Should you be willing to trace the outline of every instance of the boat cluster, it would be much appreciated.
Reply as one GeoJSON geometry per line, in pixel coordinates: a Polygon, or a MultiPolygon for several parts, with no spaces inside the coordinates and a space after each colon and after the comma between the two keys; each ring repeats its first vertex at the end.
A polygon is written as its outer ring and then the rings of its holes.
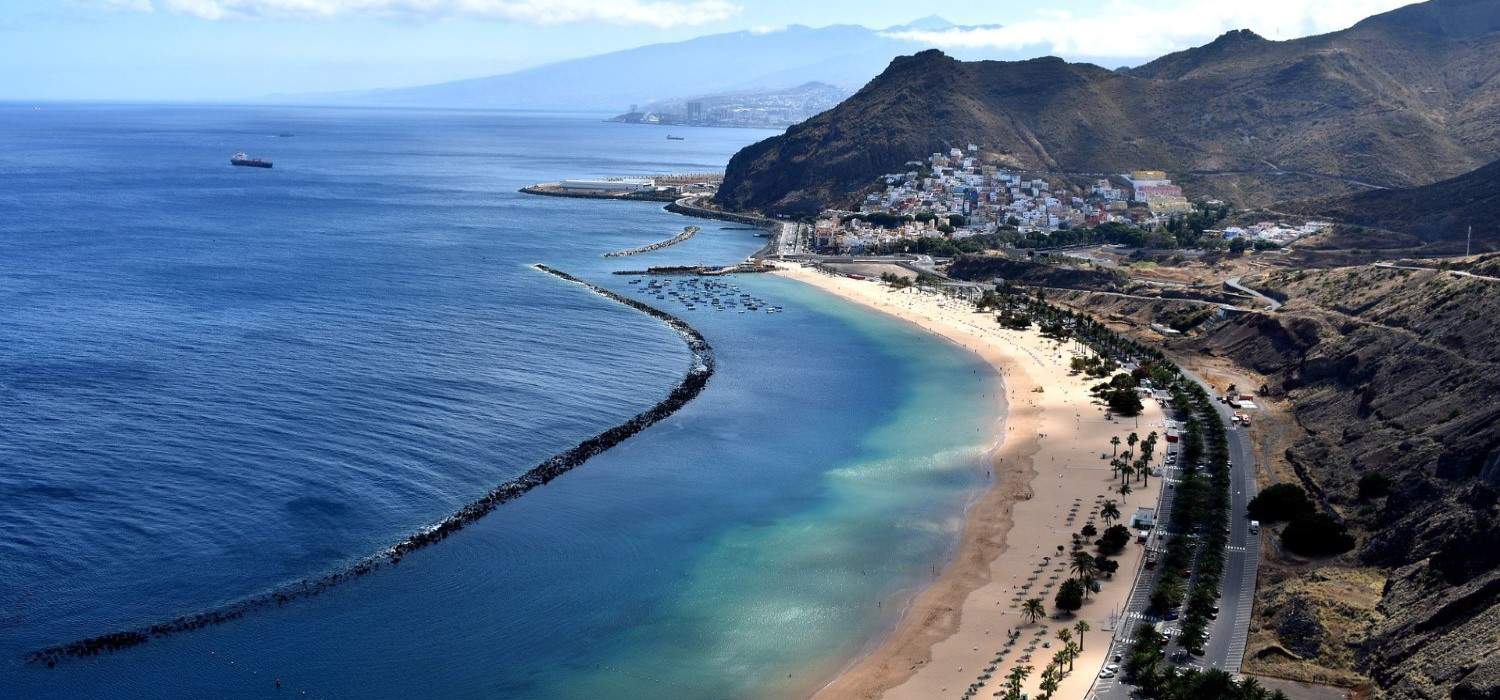
{"type": "Polygon", "coordinates": [[[694,276],[678,279],[658,279],[647,282],[639,277],[629,281],[633,285],[641,285],[640,290],[658,300],[677,302],[689,310],[705,309],[743,313],[780,313],[782,308],[744,291],[737,285],[700,276],[694,276]]]}

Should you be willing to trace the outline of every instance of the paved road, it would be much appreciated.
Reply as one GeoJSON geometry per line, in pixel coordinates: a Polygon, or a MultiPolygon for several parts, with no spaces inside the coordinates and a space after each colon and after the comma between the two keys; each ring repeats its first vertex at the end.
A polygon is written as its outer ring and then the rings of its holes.
{"type": "Polygon", "coordinates": [[[1261,300],[1267,304],[1267,309],[1274,312],[1281,308],[1282,303],[1255,290],[1241,284],[1241,277],[1236,276],[1225,280],[1225,285],[1237,291],[1244,293],[1261,300]]]}
{"type": "MultiPolygon", "coordinates": [[[[1238,673],[1243,659],[1253,606],[1260,547],[1260,538],[1249,533],[1248,521],[1244,516],[1249,501],[1256,492],[1255,470],[1250,440],[1244,429],[1232,427],[1230,420],[1234,412],[1228,406],[1215,402],[1214,406],[1226,423],[1231,463],[1231,485],[1230,535],[1226,553],[1220,596],[1220,613],[1210,626],[1204,656],[1193,659],[1192,664],[1238,673]]],[[[1111,658],[1128,650],[1130,634],[1142,620],[1159,570],[1141,570],[1112,642],[1111,658]]],[[[1103,700],[1128,700],[1133,689],[1117,677],[1097,680],[1088,697],[1103,700]]],[[[1169,522],[1175,488],[1163,489],[1157,523],[1169,522]]],[[[1178,472],[1167,470],[1165,483],[1174,483],[1178,472]]],[[[1213,390],[1195,375],[1186,375],[1208,388],[1213,396],[1213,390]]]]}
{"type": "Polygon", "coordinates": [[[1209,628],[1209,636],[1202,662],[1207,666],[1237,673],[1242,663],[1253,605],[1260,550],[1260,537],[1249,533],[1249,522],[1245,515],[1248,503],[1257,492],[1252,447],[1246,429],[1231,426],[1232,411],[1228,406],[1214,403],[1227,427],[1231,467],[1231,484],[1230,535],[1222,578],[1219,616],[1209,628]]]}
{"type": "Polygon", "coordinates": [[[1471,272],[1458,270],[1443,270],[1439,268],[1427,267],[1411,265],[1403,265],[1391,263],[1373,263],[1373,267],[1390,269],[1446,272],[1451,275],[1461,277],[1465,277],[1494,282],[1500,282],[1500,278],[1491,276],[1479,275],[1471,272]]]}

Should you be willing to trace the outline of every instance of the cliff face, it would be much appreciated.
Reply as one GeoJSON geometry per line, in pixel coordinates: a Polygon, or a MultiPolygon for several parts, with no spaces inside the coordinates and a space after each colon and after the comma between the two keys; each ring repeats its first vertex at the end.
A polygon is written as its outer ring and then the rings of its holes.
{"type": "Polygon", "coordinates": [[[1190,176],[1198,193],[1231,195],[1245,205],[1346,191],[1362,182],[1396,187],[1425,184],[1468,171],[1500,157],[1500,4],[1489,0],[1433,0],[1372,18],[1341,32],[1285,42],[1270,42],[1247,32],[1233,32],[1206,46],[1168,56],[1123,73],[1049,58],[1018,62],[958,62],[934,50],[902,58],[840,106],[740,152],[730,163],[719,199],[722,206],[805,214],[827,204],[849,204],[879,176],[938,150],[974,142],[1012,166],[1053,172],[1111,173],[1152,167],[1190,176]]]}
{"type": "MultiPolygon", "coordinates": [[[[1500,546],[1500,518],[1495,497],[1500,491],[1500,405],[1492,400],[1500,390],[1500,329],[1491,321],[1500,310],[1500,283],[1438,271],[1407,271],[1364,266],[1320,271],[1278,271],[1257,282],[1286,294],[1291,300],[1281,313],[1235,319],[1190,342],[1202,349],[1226,355],[1274,379],[1269,389],[1291,398],[1295,418],[1308,435],[1286,453],[1307,487],[1360,534],[1360,546],[1346,564],[1378,567],[1389,575],[1375,620],[1364,639],[1342,640],[1358,649],[1358,665],[1394,698],[1500,698],[1500,546]],[[1372,472],[1390,479],[1390,495],[1360,499],[1358,481],[1372,472]]],[[[1295,649],[1298,639],[1281,639],[1282,646],[1295,649]]]]}

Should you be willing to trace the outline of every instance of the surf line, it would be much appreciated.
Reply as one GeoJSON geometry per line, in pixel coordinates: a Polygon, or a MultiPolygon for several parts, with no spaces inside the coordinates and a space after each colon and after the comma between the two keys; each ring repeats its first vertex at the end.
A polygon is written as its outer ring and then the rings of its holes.
{"type": "Polygon", "coordinates": [[[337,585],[399,563],[404,556],[441,541],[490,513],[496,508],[556,478],[675,413],[700,394],[715,371],[714,351],[698,330],[676,316],[551,267],[536,263],[532,268],[586,288],[595,293],[657,319],[680,334],[691,352],[691,363],[685,376],[666,398],[629,419],[543,461],[525,473],[498,486],[444,519],[407,537],[388,548],[345,567],[241,599],[216,608],[136,628],[99,635],[30,652],[25,656],[27,663],[51,667],[69,658],[82,658],[123,650],[158,638],[229,622],[261,609],[281,606],[296,600],[313,597],[337,585]]]}

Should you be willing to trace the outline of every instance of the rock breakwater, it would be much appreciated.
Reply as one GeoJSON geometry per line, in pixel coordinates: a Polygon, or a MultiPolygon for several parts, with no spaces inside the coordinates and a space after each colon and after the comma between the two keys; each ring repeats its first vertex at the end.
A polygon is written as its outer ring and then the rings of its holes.
{"type": "Polygon", "coordinates": [[[257,610],[276,607],[320,594],[337,585],[396,564],[415,551],[437,543],[473,523],[500,506],[542,486],[678,411],[701,393],[716,368],[712,347],[694,327],[676,316],[548,266],[537,263],[534,269],[582,286],[613,301],[631,307],[666,324],[683,338],[691,353],[691,363],[682,381],[661,401],[621,423],[539,463],[521,475],[499,485],[456,512],[378,552],[340,569],[292,583],[209,610],[133,629],[115,631],[30,652],[25,659],[28,663],[51,667],[67,659],[94,656],[130,648],[157,638],[233,621],[257,610]]]}
{"type": "Polygon", "coordinates": [[[682,232],[670,238],[643,246],[607,253],[602,256],[606,258],[631,256],[664,248],[683,242],[691,238],[699,232],[700,226],[686,226],[682,232]]]}

